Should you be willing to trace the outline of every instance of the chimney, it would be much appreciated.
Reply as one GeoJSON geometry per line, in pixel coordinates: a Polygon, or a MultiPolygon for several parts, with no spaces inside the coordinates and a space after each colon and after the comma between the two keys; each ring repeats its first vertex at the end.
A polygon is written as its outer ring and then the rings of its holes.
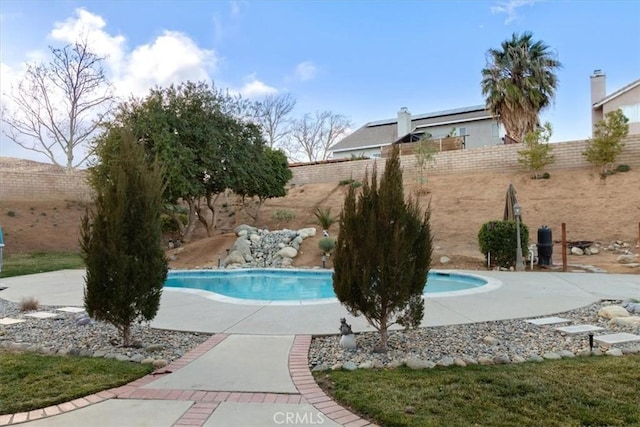
{"type": "Polygon", "coordinates": [[[398,113],[397,132],[397,139],[401,138],[406,135],[412,130],[411,123],[411,114],[406,107],[402,107],[398,113]]]}
{"type": "Polygon", "coordinates": [[[594,108],[594,104],[598,103],[606,97],[606,75],[599,69],[593,71],[591,78],[591,102],[592,132],[592,136],[595,131],[595,125],[604,118],[604,112],[602,107],[594,108]]]}
{"type": "Polygon", "coordinates": [[[591,106],[605,98],[606,94],[606,90],[605,83],[606,77],[602,70],[598,69],[593,72],[591,79],[591,106]]]}

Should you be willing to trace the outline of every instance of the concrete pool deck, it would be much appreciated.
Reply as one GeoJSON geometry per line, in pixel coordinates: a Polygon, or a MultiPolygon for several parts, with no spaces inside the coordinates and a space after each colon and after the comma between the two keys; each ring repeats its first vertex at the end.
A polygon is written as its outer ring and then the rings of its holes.
{"type": "MultiPolygon", "coordinates": [[[[214,426],[264,426],[285,424],[289,419],[308,424],[363,426],[370,424],[332,401],[315,383],[308,368],[307,354],[312,334],[338,334],[339,317],[347,317],[356,332],[373,330],[360,318],[352,318],[339,303],[300,305],[240,305],[211,300],[205,293],[168,289],[163,293],[160,310],[151,325],[156,328],[217,333],[211,339],[167,367],[168,375],[147,376],[128,385],[41,410],[0,416],[0,426],[25,422],[33,426],[84,426],[184,426],[189,425],[214,426]]],[[[502,283],[489,291],[457,296],[427,298],[422,327],[551,315],[578,308],[603,299],[640,298],[640,275],[619,275],[580,273],[528,272],[460,272],[478,274],[502,283]]],[[[36,297],[42,305],[83,306],[84,270],[66,270],[0,280],[0,298],[16,302],[26,297],[36,297]]]]}

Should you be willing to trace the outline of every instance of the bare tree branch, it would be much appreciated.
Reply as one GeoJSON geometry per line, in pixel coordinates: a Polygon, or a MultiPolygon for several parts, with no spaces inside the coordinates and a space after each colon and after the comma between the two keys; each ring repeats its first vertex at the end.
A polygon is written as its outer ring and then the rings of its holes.
{"type": "Polygon", "coordinates": [[[55,164],[70,169],[80,166],[92,153],[89,143],[113,107],[114,99],[112,88],[106,77],[102,64],[104,59],[90,52],[86,39],[61,48],[49,47],[53,58],[48,64],[30,64],[23,79],[8,97],[12,102],[7,114],[3,114],[2,121],[8,125],[9,129],[5,134],[11,140],[25,149],[43,154],[55,164]],[[79,161],[74,157],[81,147],[85,148],[85,154],[79,161]],[[58,161],[59,151],[64,155],[64,161],[58,161]]]}
{"type": "Polygon", "coordinates": [[[346,116],[328,111],[316,112],[314,116],[306,113],[301,119],[293,120],[289,141],[285,148],[286,148],[290,158],[294,160],[300,160],[301,156],[306,161],[316,161],[328,159],[330,152],[330,148],[342,138],[347,135],[352,124],[346,116]]]}
{"type": "Polygon", "coordinates": [[[270,148],[273,148],[290,132],[288,116],[295,106],[296,101],[289,93],[280,95],[270,95],[255,104],[254,121],[261,126],[266,140],[270,148]]]}

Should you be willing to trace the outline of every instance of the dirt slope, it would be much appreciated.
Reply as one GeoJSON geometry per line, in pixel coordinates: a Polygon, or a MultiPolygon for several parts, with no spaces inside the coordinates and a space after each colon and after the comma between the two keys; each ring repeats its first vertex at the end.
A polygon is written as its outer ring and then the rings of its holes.
{"type": "MultiPolygon", "coordinates": [[[[434,267],[444,267],[438,263],[440,256],[446,255],[453,259],[445,268],[483,268],[482,257],[477,244],[477,234],[482,224],[489,220],[502,218],[507,187],[512,182],[516,188],[518,200],[522,206],[524,222],[529,226],[532,243],[536,241],[536,229],[544,224],[552,228],[554,241],[561,238],[561,222],[567,223],[567,240],[586,240],[600,242],[606,245],[615,240],[627,242],[635,249],[638,240],[640,217],[640,171],[636,170],[611,176],[603,181],[593,169],[553,171],[550,180],[531,180],[526,173],[504,174],[474,174],[430,176],[426,185],[429,192],[419,197],[423,206],[431,206],[431,221],[435,247],[434,267]]],[[[55,202],[2,200],[0,204],[0,223],[5,235],[5,253],[40,251],[67,251],[78,250],[79,225],[85,206],[75,202],[59,201],[55,202]]],[[[336,216],[340,211],[347,188],[336,183],[302,185],[291,189],[286,197],[267,201],[261,212],[258,226],[273,229],[315,226],[312,212],[315,207],[330,207],[336,216]],[[295,214],[295,219],[289,222],[277,222],[271,217],[277,210],[289,210],[295,214]]],[[[198,229],[193,242],[168,252],[178,258],[171,265],[177,267],[216,266],[218,254],[223,258],[234,239],[231,231],[238,224],[252,222],[234,197],[219,199],[218,229],[215,236],[207,238],[203,229],[198,229]]],[[[599,254],[588,257],[570,256],[571,263],[585,263],[602,266],[609,271],[640,273],[638,269],[624,268],[614,263],[616,257],[603,251],[599,254]]],[[[294,265],[303,266],[320,265],[320,252],[316,243],[321,236],[306,240],[294,265]]],[[[405,183],[405,194],[415,194],[420,185],[416,183],[405,183]]],[[[561,263],[560,244],[554,247],[554,263],[561,263]]],[[[330,231],[332,235],[338,235],[337,223],[330,231]]]]}

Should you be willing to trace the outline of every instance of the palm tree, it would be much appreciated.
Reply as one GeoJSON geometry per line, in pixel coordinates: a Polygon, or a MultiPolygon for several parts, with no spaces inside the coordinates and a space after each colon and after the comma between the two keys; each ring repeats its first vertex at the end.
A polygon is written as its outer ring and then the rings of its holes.
{"type": "Polygon", "coordinates": [[[514,33],[511,38],[502,42],[501,49],[489,49],[487,53],[487,67],[482,70],[483,79],[481,83],[482,92],[486,99],[487,107],[498,121],[503,124],[507,135],[519,141],[529,132],[535,130],[539,122],[538,116],[541,110],[548,106],[554,98],[558,83],[555,70],[562,66],[548,46],[541,41],[532,41],[533,33],[526,32],[521,35],[514,33]]]}

